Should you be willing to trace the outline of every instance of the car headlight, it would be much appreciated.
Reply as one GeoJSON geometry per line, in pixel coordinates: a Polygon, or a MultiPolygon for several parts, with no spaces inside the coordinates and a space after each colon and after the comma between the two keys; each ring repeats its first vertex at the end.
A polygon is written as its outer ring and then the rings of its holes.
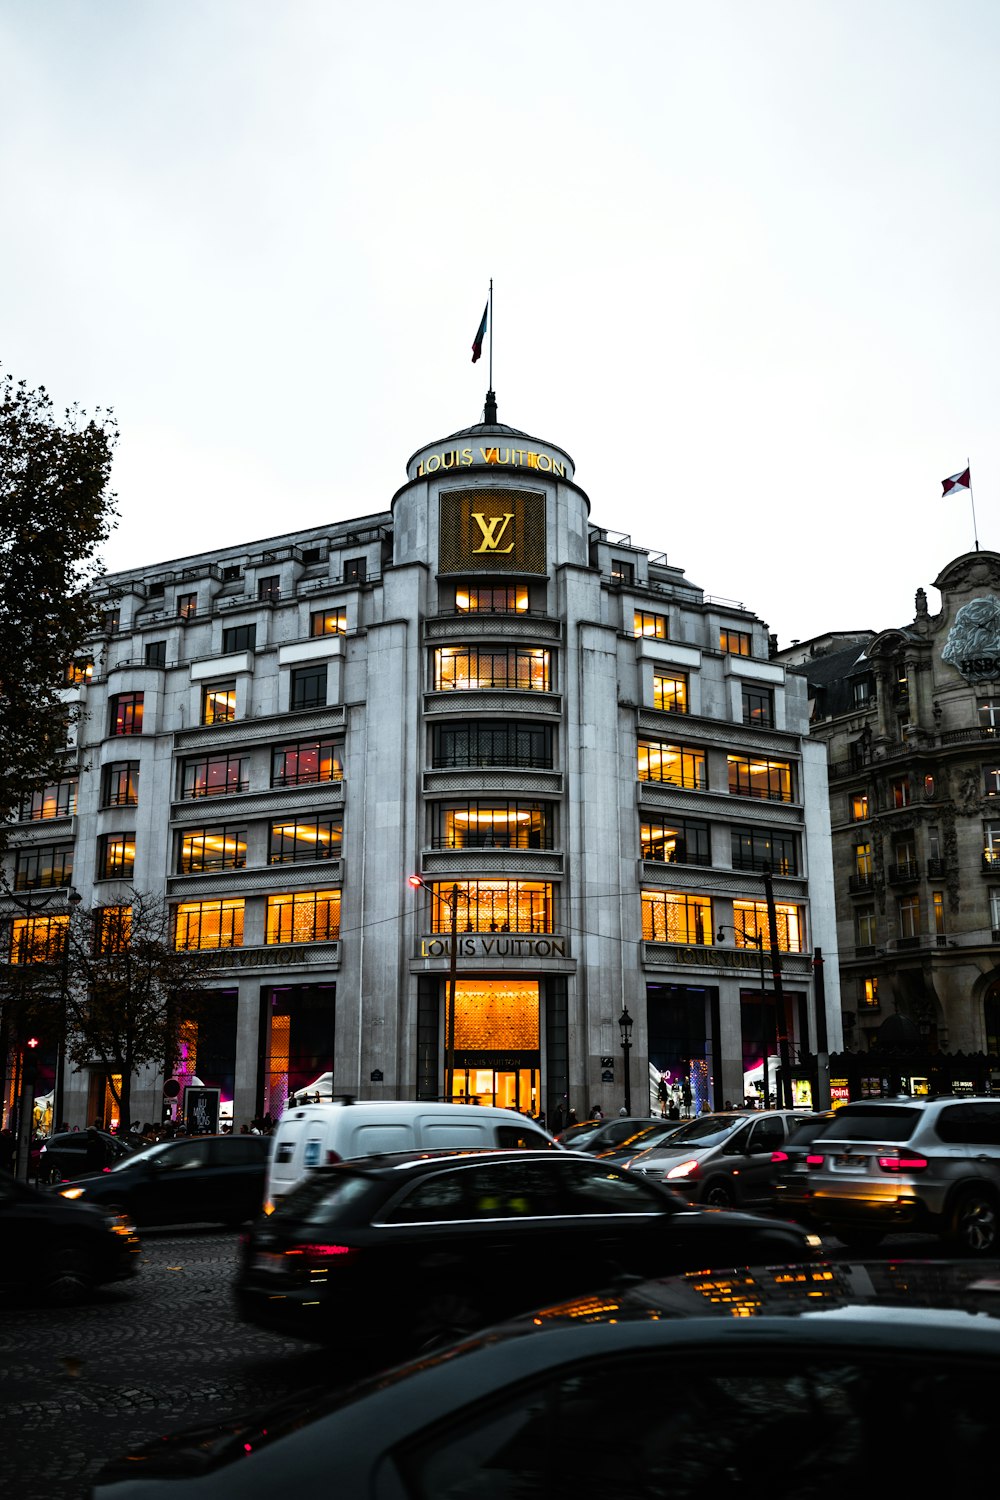
{"type": "Polygon", "coordinates": [[[105,1215],[105,1227],[112,1233],[126,1237],[130,1237],[136,1234],[136,1226],[127,1214],[123,1213],[105,1215]]]}
{"type": "Polygon", "coordinates": [[[817,1249],[822,1248],[823,1244],[822,1236],[810,1233],[806,1237],[806,1242],[810,1249],[817,1249]]]}
{"type": "Polygon", "coordinates": [[[667,1181],[689,1177],[697,1173],[699,1169],[699,1162],[695,1159],[688,1159],[671,1168],[666,1174],[667,1181]]]}
{"type": "Polygon", "coordinates": [[[75,1200],[83,1196],[85,1192],[84,1188],[79,1186],[75,1186],[60,1190],[60,1195],[71,1200],[75,1200]]]}

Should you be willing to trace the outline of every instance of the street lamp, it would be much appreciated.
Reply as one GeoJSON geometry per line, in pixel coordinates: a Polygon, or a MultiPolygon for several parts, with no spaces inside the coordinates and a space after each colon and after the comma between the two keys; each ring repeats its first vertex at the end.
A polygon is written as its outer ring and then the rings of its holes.
{"type": "Polygon", "coordinates": [[[454,1097],[455,1045],[455,1000],[457,969],[457,918],[460,893],[457,883],[452,883],[450,899],[426,883],[421,876],[415,874],[408,877],[408,884],[415,889],[422,888],[443,902],[450,909],[450,943],[448,988],[446,1006],[445,1033],[446,1062],[445,1069],[445,1100],[452,1103],[454,1097]]]}
{"type": "Polygon", "coordinates": [[[744,928],[738,928],[730,924],[719,924],[717,940],[722,943],[727,926],[734,934],[740,933],[745,944],[751,944],[757,948],[760,970],[762,1065],[761,1107],[767,1109],[770,1098],[769,1061],[768,1050],[768,1030],[766,1008],[766,987],[763,931],[751,933],[744,928]]]}
{"type": "Polygon", "coordinates": [[[632,1116],[631,1099],[629,1054],[632,1044],[631,1037],[634,1023],[625,1006],[618,1020],[622,1049],[624,1057],[624,1096],[625,1112],[627,1116],[632,1116]]]}

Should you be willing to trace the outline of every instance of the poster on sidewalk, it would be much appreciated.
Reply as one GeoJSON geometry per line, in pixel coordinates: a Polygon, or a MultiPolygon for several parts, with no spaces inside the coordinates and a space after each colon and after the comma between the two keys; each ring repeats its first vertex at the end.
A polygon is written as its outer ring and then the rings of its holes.
{"type": "Polygon", "coordinates": [[[221,1095],[221,1089],[216,1087],[199,1086],[185,1086],[183,1097],[183,1119],[187,1132],[192,1135],[213,1134],[218,1133],[221,1095]]]}

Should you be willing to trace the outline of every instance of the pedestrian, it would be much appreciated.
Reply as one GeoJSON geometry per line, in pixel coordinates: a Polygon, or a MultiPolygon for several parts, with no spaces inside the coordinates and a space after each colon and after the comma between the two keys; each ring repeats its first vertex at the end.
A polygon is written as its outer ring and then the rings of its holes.
{"type": "Polygon", "coordinates": [[[596,1103],[591,1106],[589,1114],[589,1118],[593,1120],[603,1120],[603,1112],[599,1104],[596,1103]]]}
{"type": "Polygon", "coordinates": [[[566,1124],[567,1128],[570,1126],[576,1125],[578,1122],[575,1108],[571,1107],[567,1111],[566,1124]]]}
{"type": "Polygon", "coordinates": [[[627,1117],[627,1111],[624,1105],[622,1105],[619,1110],[619,1117],[627,1117]]]}

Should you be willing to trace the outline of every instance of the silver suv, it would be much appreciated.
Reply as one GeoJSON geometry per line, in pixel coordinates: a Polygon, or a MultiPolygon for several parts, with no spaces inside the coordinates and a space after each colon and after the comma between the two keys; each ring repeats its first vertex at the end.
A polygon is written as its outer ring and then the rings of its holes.
{"type": "Polygon", "coordinates": [[[905,1098],[862,1101],[842,1106],[813,1141],[805,1159],[806,1170],[794,1192],[794,1204],[786,1197],[782,1207],[828,1228],[849,1246],[862,1249],[878,1242],[885,1233],[910,1229],[937,1233],[967,1252],[980,1255],[996,1253],[1000,1237],[1000,1098],[905,1098]]]}
{"type": "Polygon", "coordinates": [[[646,1173],[695,1202],[720,1207],[747,1206],[771,1200],[772,1153],[781,1148],[790,1132],[811,1116],[810,1110],[737,1111],[708,1114],[689,1121],[662,1143],[630,1159],[626,1164],[633,1171],[646,1173]]]}

